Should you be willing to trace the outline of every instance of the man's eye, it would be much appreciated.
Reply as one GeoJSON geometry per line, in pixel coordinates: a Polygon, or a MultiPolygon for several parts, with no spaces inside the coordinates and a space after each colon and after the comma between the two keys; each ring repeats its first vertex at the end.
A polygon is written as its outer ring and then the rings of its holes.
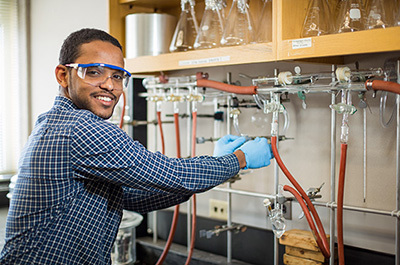
{"type": "Polygon", "coordinates": [[[102,75],[102,71],[100,69],[96,68],[88,68],[86,72],[86,75],[93,76],[98,76],[102,75]]]}
{"type": "Polygon", "coordinates": [[[123,75],[121,74],[114,74],[113,77],[115,80],[122,81],[123,79],[123,75]]]}

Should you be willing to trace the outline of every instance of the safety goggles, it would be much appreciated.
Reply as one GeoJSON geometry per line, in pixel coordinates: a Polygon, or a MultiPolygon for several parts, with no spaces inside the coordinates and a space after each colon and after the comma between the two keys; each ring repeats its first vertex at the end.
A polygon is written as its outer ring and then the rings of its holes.
{"type": "Polygon", "coordinates": [[[65,67],[70,67],[76,69],[78,77],[79,77],[86,82],[94,86],[98,86],[106,82],[110,78],[112,81],[114,88],[122,90],[122,89],[127,88],[131,74],[126,70],[120,67],[108,64],[99,63],[83,64],[79,64],[73,63],[75,64],[66,64],[65,67]]]}

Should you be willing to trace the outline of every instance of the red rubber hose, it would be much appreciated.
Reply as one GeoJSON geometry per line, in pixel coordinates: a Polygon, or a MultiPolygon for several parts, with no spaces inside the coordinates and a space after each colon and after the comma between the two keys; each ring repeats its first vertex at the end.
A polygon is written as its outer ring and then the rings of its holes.
{"type": "MultiPolygon", "coordinates": [[[[160,265],[164,262],[166,258],[172,243],[176,230],[178,220],[179,216],[179,211],[180,205],[176,205],[174,211],[174,213],[168,238],[166,244],[162,253],[156,264],[160,265]]],[[[176,137],[177,157],[180,158],[181,156],[180,141],[179,120],[179,115],[178,113],[174,113],[174,119],[176,135],[176,137]]],[[[161,134],[163,134],[162,128],[161,125],[161,113],[159,116],[157,112],[158,122],[160,126],[160,130],[161,134]]],[[[165,137],[162,135],[161,139],[165,137]]],[[[164,155],[164,150],[163,153],[164,155]]]]}
{"type": "Polygon", "coordinates": [[[212,88],[223,91],[237,94],[250,95],[256,94],[256,92],[257,86],[239,86],[231,85],[216,81],[204,79],[198,79],[197,82],[197,87],[207,87],[212,88]]]}
{"type": "Polygon", "coordinates": [[[159,111],[157,111],[157,121],[159,126],[160,132],[161,141],[162,149],[162,154],[165,154],[165,144],[163,131],[162,127],[161,112],[159,111]]]}
{"type": "Polygon", "coordinates": [[[365,82],[365,86],[369,91],[369,89],[373,89],[374,91],[379,90],[381,90],[398,94],[400,94],[400,84],[394,82],[379,80],[368,80],[365,82]]]}
{"type": "Polygon", "coordinates": [[[344,265],[345,263],[344,254],[343,231],[343,203],[344,195],[345,173],[346,166],[347,148],[347,144],[341,144],[341,152],[340,165],[338,185],[337,209],[337,228],[338,230],[337,235],[338,247],[339,265],[344,265]]]}
{"type": "Polygon", "coordinates": [[[293,194],[296,199],[299,203],[303,211],[311,229],[313,232],[313,234],[318,246],[322,246],[323,244],[321,237],[315,235],[319,234],[318,233],[317,229],[307,206],[300,194],[293,188],[287,185],[286,184],[283,188],[284,190],[289,192],[293,194]]]}
{"type": "Polygon", "coordinates": [[[123,129],[122,128],[124,123],[125,110],[126,104],[126,96],[125,92],[122,92],[123,101],[123,105],[120,119],[119,128],[123,129]]]}
{"type": "Polygon", "coordinates": [[[179,113],[174,113],[174,121],[175,125],[176,139],[177,155],[178,158],[181,158],[181,153],[180,138],[179,121],[179,113]]]}
{"type": "Polygon", "coordinates": [[[156,264],[157,265],[162,265],[166,258],[170,248],[172,244],[173,238],[175,234],[178,220],[179,214],[179,209],[180,205],[176,205],[174,211],[174,213],[172,221],[168,239],[165,246],[163,251],[161,255],[156,264]]]}
{"type": "Polygon", "coordinates": [[[271,139],[271,143],[272,149],[275,159],[283,172],[291,183],[293,184],[296,189],[300,194],[305,202],[306,202],[308,207],[312,214],[317,225],[319,232],[313,231],[315,233],[315,237],[318,238],[317,243],[320,241],[321,245],[318,245],[321,251],[326,258],[330,258],[330,251],[325,232],[322,223],[314,206],[309,198],[297,181],[294,178],[285,166],[279,155],[277,148],[277,136],[272,136],[271,139]]]}

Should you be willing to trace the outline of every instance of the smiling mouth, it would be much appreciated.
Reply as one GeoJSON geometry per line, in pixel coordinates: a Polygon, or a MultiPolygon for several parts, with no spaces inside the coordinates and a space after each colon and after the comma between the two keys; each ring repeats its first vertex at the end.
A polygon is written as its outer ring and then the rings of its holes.
{"type": "Polygon", "coordinates": [[[97,96],[94,98],[101,100],[101,101],[110,102],[112,101],[112,98],[111,97],[101,96],[97,96]]]}

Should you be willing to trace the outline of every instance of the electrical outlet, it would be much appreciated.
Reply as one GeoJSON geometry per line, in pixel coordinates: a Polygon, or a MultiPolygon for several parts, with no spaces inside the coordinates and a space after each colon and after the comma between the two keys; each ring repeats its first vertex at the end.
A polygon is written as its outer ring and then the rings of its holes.
{"type": "Polygon", "coordinates": [[[225,201],[210,199],[209,202],[209,216],[212,218],[220,219],[221,220],[227,220],[228,212],[228,203],[225,201]]]}

